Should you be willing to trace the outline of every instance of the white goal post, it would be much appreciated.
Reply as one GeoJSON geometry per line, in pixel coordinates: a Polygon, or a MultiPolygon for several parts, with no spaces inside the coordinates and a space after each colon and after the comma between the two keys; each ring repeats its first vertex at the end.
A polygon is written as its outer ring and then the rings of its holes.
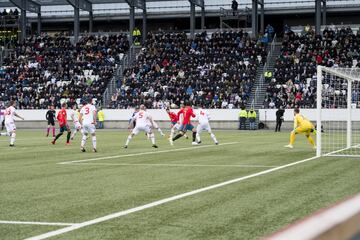
{"type": "Polygon", "coordinates": [[[317,156],[360,157],[360,68],[332,68],[317,66],[317,120],[316,124],[317,128],[317,156]]]}

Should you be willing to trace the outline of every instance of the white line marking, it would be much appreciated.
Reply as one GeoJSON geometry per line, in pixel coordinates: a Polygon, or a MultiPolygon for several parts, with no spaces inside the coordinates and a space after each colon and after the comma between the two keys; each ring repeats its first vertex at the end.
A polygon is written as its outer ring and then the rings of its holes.
{"type": "MultiPolygon", "coordinates": [[[[155,154],[164,153],[181,151],[191,149],[193,150],[201,148],[216,147],[216,145],[204,145],[200,146],[197,146],[181,148],[165,150],[155,151],[150,152],[138,153],[122,155],[109,156],[105,157],[93,158],[89,159],[77,160],[62,162],[56,163],[59,164],[66,164],[77,163],[93,161],[104,160],[109,159],[122,158],[135,156],[139,156],[155,154]]],[[[218,146],[232,145],[240,143],[238,142],[230,142],[228,143],[219,144],[218,146]]]]}
{"type": "Polygon", "coordinates": [[[242,168],[240,167],[249,168],[273,168],[278,166],[258,165],[249,165],[245,164],[233,165],[226,165],[206,164],[156,164],[136,163],[88,163],[84,162],[86,163],[71,163],[71,165],[86,165],[105,166],[156,166],[154,167],[160,166],[179,167],[237,167],[242,168]]]}
{"type": "Polygon", "coordinates": [[[46,222],[31,222],[15,221],[4,221],[0,220],[0,224],[7,224],[24,225],[38,225],[55,226],[69,226],[76,225],[73,223],[62,223],[46,222]]]}
{"type": "Polygon", "coordinates": [[[252,178],[263,175],[296,165],[320,158],[316,156],[302,160],[263,171],[249,175],[227,181],[213,185],[177,195],[167,198],[153,202],[140,206],[133,208],[121,211],[101,217],[87,221],[74,225],[45,233],[40,235],[28,238],[25,240],[41,240],[56,236],[76,230],[82,228],[99,223],[107,221],[112,219],[117,218],[133,213],[137,212],[157,206],[180,199],[200,193],[222,187],[239,182],[252,178]]]}

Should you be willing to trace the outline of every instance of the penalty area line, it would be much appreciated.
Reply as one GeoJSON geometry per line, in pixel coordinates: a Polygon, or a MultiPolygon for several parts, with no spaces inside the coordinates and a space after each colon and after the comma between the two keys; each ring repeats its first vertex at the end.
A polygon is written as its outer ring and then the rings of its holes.
{"type": "Polygon", "coordinates": [[[40,222],[22,221],[6,221],[0,220],[0,224],[4,224],[21,225],[36,225],[53,226],[68,226],[77,225],[74,223],[66,223],[48,222],[40,222]]]}
{"type": "Polygon", "coordinates": [[[313,160],[320,158],[316,156],[309,158],[305,159],[288,164],[266,170],[245,176],[234,179],[205,187],[163,199],[152,202],[147,204],[121,211],[110,214],[74,225],[66,227],[53,231],[48,232],[43,234],[25,239],[26,240],[41,240],[60,235],[79,229],[89,226],[107,221],[127,215],[138,212],[161,205],[191,196],[204,192],[223,187],[232,184],[237,183],[249,179],[264,175],[277,171],[313,160]]]}
{"type": "MultiPolygon", "coordinates": [[[[201,146],[196,146],[181,148],[165,150],[155,151],[139,153],[127,154],[123,155],[119,155],[103,157],[86,159],[81,160],[77,160],[61,162],[57,163],[58,164],[67,164],[78,163],[94,161],[105,160],[110,159],[123,158],[137,156],[149,155],[163,153],[175,152],[180,151],[192,149],[194,150],[196,149],[212,147],[216,147],[216,145],[203,145],[201,146]]],[[[222,146],[238,144],[240,142],[230,142],[228,143],[223,143],[218,145],[218,146],[222,146]]]]}
{"type": "Polygon", "coordinates": [[[156,167],[160,166],[167,167],[228,167],[249,168],[273,168],[278,166],[263,165],[259,165],[241,164],[232,164],[226,165],[222,164],[216,165],[218,164],[160,164],[156,164],[136,163],[90,163],[84,162],[86,163],[73,163],[70,165],[81,165],[102,166],[151,166],[156,167]]]}

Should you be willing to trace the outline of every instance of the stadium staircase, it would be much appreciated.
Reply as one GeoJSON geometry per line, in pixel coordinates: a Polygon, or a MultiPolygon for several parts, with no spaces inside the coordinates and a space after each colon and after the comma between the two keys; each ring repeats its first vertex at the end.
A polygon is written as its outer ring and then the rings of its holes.
{"type": "Polygon", "coordinates": [[[266,91],[267,88],[269,83],[265,81],[264,74],[267,71],[274,72],[275,63],[281,52],[282,41],[277,41],[276,35],[272,42],[269,46],[269,51],[267,57],[266,62],[263,66],[258,68],[255,83],[252,89],[251,95],[250,96],[250,100],[247,105],[247,109],[253,108],[254,109],[259,109],[263,107],[263,103],[265,99],[266,91]]]}
{"type": "Polygon", "coordinates": [[[136,46],[132,45],[129,50],[119,62],[114,74],[114,75],[108,85],[103,95],[102,104],[105,109],[110,104],[111,100],[111,96],[116,92],[117,88],[117,83],[118,81],[122,81],[123,77],[123,73],[125,69],[131,66],[131,65],[136,59],[137,54],[141,51],[141,46],[136,46]]]}
{"type": "MultiPolygon", "coordinates": [[[[275,35],[273,40],[268,49],[269,51],[266,59],[266,63],[262,66],[257,69],[256,79],[250,97],[250,101],[247,103],[246,108],[248,110],[253,109],[257,112],[256,127],[257,129],[261,128],[266,127],[265,125],[261,126],[259,125],[260,121],[259,116],[259,109],[263,108],[263,103],[265,99],[266,91],[269,83],[265,82],[264,75],[265,72],[268,71],[274,72],[275,63],[281,52],[282,41],[277,40],[276,35],[275,35]]],[[[249,130],[249,123],[247,122],[246,126],[249,130]]]]}

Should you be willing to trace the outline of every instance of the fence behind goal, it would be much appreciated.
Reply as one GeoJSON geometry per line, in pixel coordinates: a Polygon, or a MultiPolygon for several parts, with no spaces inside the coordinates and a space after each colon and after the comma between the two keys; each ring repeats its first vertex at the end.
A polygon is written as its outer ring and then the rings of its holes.
{"type": "Polygon", "coordinates": [[[322,80],[317,82],[317,109],[318,113],[317,126],[317,143],[318,147],[317,152],[317,156],[335,156],[360,157],[360,69],[356,68],[330,68],[318,66],[317,78],[322,80]],[[332,114],[331,111],[321,111],[325,109],[339,109],[332,114]]]}

